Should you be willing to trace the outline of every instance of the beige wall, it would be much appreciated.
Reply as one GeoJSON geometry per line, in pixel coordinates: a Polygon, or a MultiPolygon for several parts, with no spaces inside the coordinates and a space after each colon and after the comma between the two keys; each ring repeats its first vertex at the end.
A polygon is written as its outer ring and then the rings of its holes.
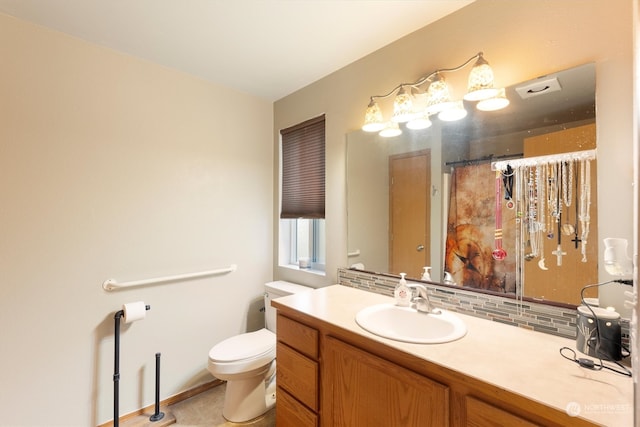
{"type": "Polygon", "coordinates": [[[153,402],[155,352],[162,352],[162,399],[212,379],[206,370],[208,351],[217,341],[248,329],[261,327],[259,310],[264,284],[272,278],[271,252],[272,244],[272,104],[207,82],[4,16],[0,15],[0,218],[0,361],[2,365],[0,409],[2,425],[41,425],[90,426],[112,419],[113,315],[124,303],[142,300],[151,305],[146,320],[121,327],[120,414],[125,414],[153,402]],[[101,286],[104,279],[132,280],[213,269],[235,263],[238,272],[223,276],[106,293],[101,286]]]}
{"type": "MultiPolygon", "coordinates": [[[[327,276],[323,278],[277,267],[277,257],[273,260],[277,277],[315,285],[326,285],[336,282],[336,268],[348,265],[347,254],[345,179],[345,134],[360,128],[369,96],[386,93],[400,82],[412,81],[436,69],[456,66],[480,50],[492,66],[499,85],[505,86],[592,61],[596,63],[597,88],[598,163],[599,173],[599,235],[632,238],[633,126],[632,101],[632,0],[611,1],[607,0],[478,0],[472,4],[276,102],[274,112],[274,147],[278,147],[277,130],[322,113],[326,113],[327,139],[327,276]]],[[[621,285],[611,285],[602,292],[605,300],[621,307],[621,285]]],[[[457,73],[458,78],[446,76],[452,86],[457,87],[461,97],[467,73],[457,73]]],[[[611,279],[602,270],[600,280],[611,279]]],[[[277,217],[278,208],[276,202],[273,207],[277,217]]],[[[277,218],[273,225],[277,231],[277,218]]]]}

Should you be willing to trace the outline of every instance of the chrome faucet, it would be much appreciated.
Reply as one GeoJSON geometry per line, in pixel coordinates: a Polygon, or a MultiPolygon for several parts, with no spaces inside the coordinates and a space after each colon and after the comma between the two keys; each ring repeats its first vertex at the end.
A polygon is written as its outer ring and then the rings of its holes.
{"type": "Polygon", "coordinates": [[[422,312],[434,314],[439,314],[441,313],[440,309],[433,307],[429,299],[427,290],[425,286],[421,284],[413,283],[406,284],[408,287],[417,291],[417,296],[413,297],[411,301],[416,304],[417,311],[422,312]]]}

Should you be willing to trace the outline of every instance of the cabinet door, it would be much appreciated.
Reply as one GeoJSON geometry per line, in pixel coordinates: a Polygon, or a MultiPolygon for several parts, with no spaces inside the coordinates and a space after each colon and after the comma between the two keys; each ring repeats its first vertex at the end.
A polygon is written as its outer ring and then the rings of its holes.
{"type": "Polygon", "coordinates": [[[324,362],[321,374],[321,381],[323,393],[321,422],[323,426],[364,426],[368,427],[411,426],[421,427],[434,426],[441,427],[449,425],[449,404],[448,387],[350,345],[332,337],[327,337],[323,350],[324,362]]]}

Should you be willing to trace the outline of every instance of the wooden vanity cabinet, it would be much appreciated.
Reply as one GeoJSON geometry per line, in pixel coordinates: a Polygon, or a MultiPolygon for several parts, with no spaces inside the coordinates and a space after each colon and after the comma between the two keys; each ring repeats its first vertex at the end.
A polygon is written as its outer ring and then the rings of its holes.
{"type": "Polygon", "coordinates": [[[276,423],[278,427],[296,426],[343,427],[359,426],[402,427],[450,426],[454,427],[519,426],[596,426],[582,418],[571,417],[564,412],[440,366],[365,337],[316,319],[286,307],[281,311],[278,306],[277,386],[276,423]]]}
{"type": "Polygon", "coordinates": [[[318,330],[278,314],[277,323],[277,337],[276,358],[277,362],[276,379],[277,390],[276,423],[279,427],[314,427],[319,425],[317,412],[319,408],[319,366],[318,359],[319,349],[318,330]]]}
{"type": "Polygon", "coordinates": [[[322,379],[324,392],[322,406],[322,425],[341,426],[429,426],[440,427],[448,426],[449,416],[448,387],[392,363],[332,337],[326,337],[322,351],[323,356],[322,379]]]}

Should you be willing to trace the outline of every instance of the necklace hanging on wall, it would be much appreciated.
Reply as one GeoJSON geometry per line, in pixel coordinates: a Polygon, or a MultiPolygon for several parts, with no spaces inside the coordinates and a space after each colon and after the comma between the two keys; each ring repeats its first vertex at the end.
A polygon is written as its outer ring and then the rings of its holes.
{"type": "Polygon", "coordinates": [[[557,223],[558,207],[558,199],[557,191],[558,187],[556,169],[556,164],[546,164],[547,172],[547,187],[546,191],[547,197],[547,216],[548,220],[546,228],[547,236],[548,239],[552,239],[555,237],[554,230],[554,219],[557,223]]]}
{"type": "Polygon", "coordinates": [[[526,209],[525,228],[527,239],[527,243],[530,250],[529,252],[525,254],[525,259],[529,261],[538,256],[539,252],[538,236],[536,224],[536,211],[537,207],[535,201],[535,186],[533,170],[530,166],[522,169],[524,173],[522,174],[527,176],[526,185],[526,191],[524,192],[526,209]]]}
{"type": "MultiPolygon", "coordinates": [[[[576,200],[575,207],[575,218],[574,233],[574,237],[571,241],[575,243],[575,249],[578,249],[578,245],[581,241],[580,237],[579,239],[578,229],[579,207],[580,203],[576,200]]],[[[578,195],[579,189],[579,181],[577,178],[575,181],[575,189],[576,199],[578,195]]]]}
{"type": "Polygon", "coordinates": [[[501,189],[502,185],[501,178],[501,172],[496,170],[495,189],[495,231],[494,238],[495,248],[492,253],[494,259],[499,261],[505,259],[507,255],[506,251],[502,247],[502,210],[501,189]]]}
{"type": "Polygon", "coordinates": [[[581,232],[581,246],[582,262],[587,262],[587,255],[586,251],[587,239],[589,234],[590,218],[591,188],[590,160],[581,160],[580,169],[580,210],[579,217],[581,232]]]}
{"type": "Polygon", "coordinates": [[[540,259],[538,262],[538,267],[542,270],[549,270],[545,263],[544,250],[544,240],[543,235],[550,230],[550,225],[546,223],[549,217],[546,213],[546,208],[545,204],[547,196],[547,187],[549,182],[548,177],[548,166],[543,164],[536,166],[536,174],[537,178],[536,185],[536,198],[538,209],[538,228],[537,233],[538,250],[540,255],[540,259]]]}
{"type": "Polygon", "coordinates": [[[561,227],[560,223],[561,217],[561,212],[558,216],[558,221],[557,228],[558,226],[557,239],[557,247],[555,251],[551,251],[553,252],[551,253],[557,257],[557,266],[562,266],[562,257],[567,254],[566,252],[562,251],[561,240],[562,234],[560,229],[561,227]]]}
{"type": "MultiPolygon", "coordinates": [[[[562,193],[564,206],[569,207],[573,202],[573,189],[574,173],[573,160],[568,162],[563,162],[561,172],[562,170],[562,193]]],[[[563,235],[569,236],[575,233],[575,226],[569,222],[570,219],[568,215],[569,211],[567,208],[567,215],[566,222],[562,226],[561,230],[563,235]]]]}
{"type": "Polygon", "coordinates": [[[505,194],[506,206],[509,209],[514,209],[515,203],[513,200],[513,187],[515,171],[510,167],[512,166],[508,165],[506,171],[501,173],[503,177],[502,179],[505,190],[505,194]]]}

